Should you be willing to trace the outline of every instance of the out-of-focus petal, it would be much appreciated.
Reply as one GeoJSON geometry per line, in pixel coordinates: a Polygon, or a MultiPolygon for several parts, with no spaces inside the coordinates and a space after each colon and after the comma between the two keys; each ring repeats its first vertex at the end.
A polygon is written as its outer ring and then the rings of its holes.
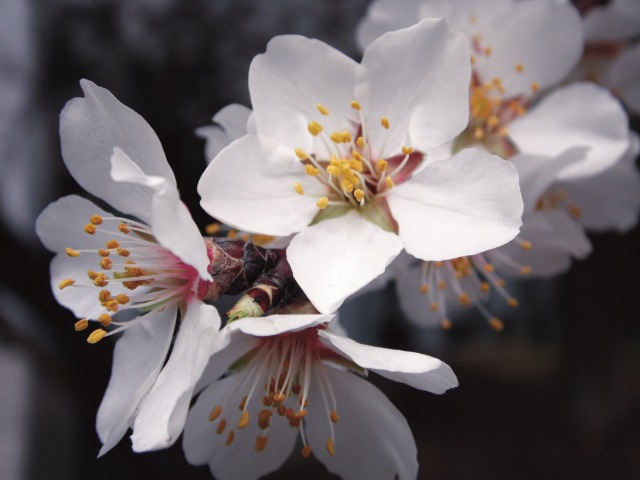
{"type": "Polygon", "coordinates": [[[225,147],[235,140],[247,134],[247,124],[252,110],[240,104],[230,104],[222,109],[214,116],[212,120],[216,125],[208,125],[196,129],[196,135],[206,140],[205,153],[206,162],[209,162],[225,147]]]}

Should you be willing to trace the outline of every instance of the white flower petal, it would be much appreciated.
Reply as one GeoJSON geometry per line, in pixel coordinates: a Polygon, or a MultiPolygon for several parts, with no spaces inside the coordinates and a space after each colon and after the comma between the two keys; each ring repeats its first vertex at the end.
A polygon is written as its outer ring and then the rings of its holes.
{"type": "Polygon", "coordinates": [[[318,315],[271,315],[266,317],[238,319],[229,324],[227,328],[232,332],[238,330],[247,335],[262,337],[279,335],[285,333],[298,331],[331,321],[334,316],[329,314],[325,315],[320,314],[318,315]]]}
{"type": "Polygon", "coordinates": [[[287,257],[292,269],[294,277],[313,305],[322,313],[335,312],[347,297],[384,272],[385,268],[402,249],[402,243],[397,235],[385,231],[362,217],[353,210],[340,217],[323,221],[305,229],[292,240],[287,250],[287,257]]]}
{"type": "MultiPolygon", "coordinates": [[[[249,392],[252,378],[239,373],[220,380],[208,388],[201,394],[188,415],[183,438],[183,447],[187,461],[194,465],[209,464],[212,475],[219,480],[254,480],[279,468],[291,454],[299,431],[290,427],[286,421],[276,415],[272,420],[271,426],[268,431],[269,442],[265,450],[259,453],[255,451],[256,436],[265,434],[258,427],[256,419],[251,417],[248,427],[241,429],[235,428],[241,413],[238,408],[243,396],[249,392]],[[222,406],[222,412],[218,420],[214,422],[207,421],[215,405],[222,406]],[[215,433],[221,419],[225,419],[227,423],[225,431],[221,434],[215,433]],[[228,433],[232,428],[236,434],[232,445],[225,445],[228,433]]],[[[247,405],[247,410],[252,413],[260,411],[262,395],[254,394],[247,405]]]]}
{"type": "Polygon", "coordinates": [[[111,158],[112,169],[111,176],[115,182],[138,186],[152,191],[151,215],[148,220],[157,241],[187,264],[193,266],[198,272],[202,279],[211,280],[208,270],[209,264],[205,243],[187,208],[180,199],[176,185],[163,177],[147,175],[131,159],[125,152],[116,147],[111,158]]]}
{"type": "Polygon", "coordinates": [[[640,207],[640,174],[636,165],[636,158],[638,154],[638,136],[633,132],[632,137],[632,146],[624,157],[610,168],[599,175],[581,181],[569,182],[560,186],[567,193],[569,200],[579,208],[581,212],[579,222],[590,230],[601,231],[614,229],[620,232],[625,232],[637,224],[640,207]]]}
{"type": "Polygon", "coordinates": [[[353,128],[347,117],[356,118],[350,106],[354,93],[355,76],[358,64],[337,50],[320,41],[299,36],[286,35],[273,38],[268,44],[266,52],[253,58],[249,73],[249,87],[257,130],[259,134],[276,138],[280,143],[293,149],[300,148],[309,153],[316,152],[323,158],[330,157],[319,137],[311,137],[306,126],[313,121],[317,121],[325,127],[340,131],[353,128]],[[330,122],[315,107],[319,102],[332,113],[330,122]]]}
{"type": "Polygon", "coordinates": [[[425,0],[405,0],[402,4],[402,8],[398,8],[398,4],[397,0],[378,0],[370,3],[365,16],[360,22],[357,27],[356,36],[359,47],[363,50],[377,38],[387,32],[393,31],[408,27],[416,23],[420,19],[419,14],[421,8],[425,0]]]}
{"type": "Polygon", "coordinates": [[[377,347],[361,344],[348,338],[337,335],[327,331],[318,331],[319,336],[327,340],[339,352],[350,359],[363,368],[373,371],[387,378],[404,383],[418,389],[438,394],[442,394],[447,390],[458,386],[457,378],[450,367],[439,359],[418,353],[377,347]]]}
{"type": "MultiPolygon", "coordinates": [[[[637,113],[640,113],[640,70],[637,65],[640,65],[640,43],[629,48],[624,49],[612,63],[609,71],[608,86],[619,95],[623,102],[637,113]]],[[[640,18],[637,23],[640,25],[640,18]]]]}
{"type": "Polygon", "coordinates": [[[627,116],[619,103],[608,91],[591,83],[575,83],[568,86],[556,89],[525,115],[511,123],[509,127],[510,137],[522,153],[554,157],[571,148],[578,147],[586,147],[590,149],[584,161],[567,168],[561,175],[561,180],[571,180],[588,177],[599,173],[610,167],[625,153],[629,146],[628,135],[629,130],[627,116]]]}
{"type": "Polygon", "coordinates": [[[338,475],[345,480],[384,479],[415,480],[418,471],[417,452],[415,442],[406,419],[380,391],[366,381],[348,372],[326,368],[326,372],[331,386],[335,393],[339,420],[333,427],[335,434],[334,448],[336,456],[331,456],[326,449],[326,444],[331,435],[329,427],[331,423],[328,417],[329,413],[323,409],[321,385],[316,377],[311,385],[310,403],[305,421],[305,434],[316,458],[322,462],[330,472],[338,475]]]}
{"type": "Polygon", "coordinates": [[[362,103],[367,139],[375,156],[384,150],[384,157],[400,153],[403,144],[422,151],[439,146],[451,140],[467,126],[469,111],[468,89],[470,74],[469,52],[466,39],[462,34],[452,31],[444,20],[425,20],[419,24],[396,32],[387,33],[372,43],[364,53],[356,90],[356,98],[362,103]],[[387,116],[391,127],[387,131],[380,123],[383,116],[387,116]]]}
{"type": "Polygon", "coordinates": [[[591,9],[587,13],[584,21],[587,40],[592,41],[614,41],[631,39],[631,38],[640,34],[640,14],[636,0],[614,0],[605,5],[596,5],[591,9]]]}
{"type": "Polygon", "coordinates": [[[216,125],[209,125],[196,129],[196,135],[206,140],[205,153],[206,162],[209,162],[225,147],[235,140],[247,134],[247,124],[252,111],[248,107],[238,104],[230,104],[222,109],[214,116],[212,120],[216,125]]]}
{"type": "Polygon", "coordinates": [[[195,385],[204,369],[217,344],[222,338],[218,332],[220,325],[220,318],[217,311],[213,306],[205,304],[198,300],[193,300],[187,305],[185,314],[181,322],[174,346],[168,361],[148,395],[141,405],[133,427],[132,443],[134,452],[156,450],[170,446],[176,441],[182,431],[195,385]]]}
{"type": "MultiPolygon", "coordinates": [[[[73,258],[69,257],[65,254],[60,254],[53,258],[50,267],[50,281],[52,292],[60,304],[72,311],[77,318],[88,317],[102,311],[98,298],[99,290],[88,277],[87,271],[91,269],[95,270],[98,263],[93,255],[83,255],[73,258]],[[75,280],[74,285],[59,289],[59,283],[67,279],[75,280]]],[[[110,286],[111,292],[117,294],[110,286]]]]}
{"type": "Polygon", "coordinates": [[[162,367],[172,339],[177,313],[177,307],[169,307],[153,316],[140,321],[140,323],[125,330],[114,348],[111,379],[97,413],[96,428],[103,445],[98,456],[103,455],[116,445],[128,430],[130,417],[135,416],[139,404],[154,383],[162,367]]]}
{"type": "Polygon", "coordinates": [[[113,183],[111,179],[111,165],[110,160],[114,147],[118,147],[125,151],[146,174],[163,177],[175,185],[174,175],[166,160],[162,147],[155,133],[143,118],[120,102],[108,91],[85,79],[80,83],[86,97],[70,100],[61,113],[60,122],[60,133],[63,158],[71,174],[84,189],[96,196],[103,199],[119,211],[130,214],[149,222],[151,211],[151,193],[145,188],[113,183]]]}
{"type": "Polygon", "coordinates": [[[387,197],[390,209],[399,226],[399,235],[409,253],[424,260],[443,260],[482,252],[503,244],[512,239],[517,234],[523,207],[515,168],[500,158],[475,149],[465,149],[451,159],[430,164],[408,181],[394,188],[387,197]]]}
{"type": "Polygon", "coordinates": [[[272,235],[287,235],[301,230],[309,224],[318,211],[316,201],[326,193],[325,188],[317,179],[306,175],[304,167],[293,151],[283,146],[273,139],[251,135],[247,135],[228,146],[209,164],[198,184],[198,192],[202,198],[201,205],[210,215],[227,224],[242,230],[272,235]],[[294,185],[297,182],[301,184],[305,192],[302,196],[295,192],[294,185]]]}
{"type": "Polygon", "coordinates": [[[531,267],[531,277],[548,277],[561,273],[570,267],[572,258],[580,259],[586,257],[591,251],[591,245],[585,234],[582,226],[566,212],[558,209],[554,210],[537,212],[525,219],[520,237],[531,242],[532,246],[531,250],[524,250],[517,241],[512,242],[498,249],[497,253],[512,260],[507,262],[494,254],[491,258],[496,267],[513,275],[521,275],[519,265],[531,267]]]}

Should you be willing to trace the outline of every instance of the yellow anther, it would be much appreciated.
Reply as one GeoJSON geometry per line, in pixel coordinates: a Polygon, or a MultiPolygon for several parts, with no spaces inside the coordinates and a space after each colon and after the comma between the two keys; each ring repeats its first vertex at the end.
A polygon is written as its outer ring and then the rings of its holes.
{"type": "Polygon", "coordinates": [[[342,133],[340,132],[334,132],[330,134],[330,139],[335,143],[342,143],[343,141],[342,133]]]}
{"type": "Polygon", "coordinates": [[[490,47],[486,47],[484,50],[485,57],[486,56],[490,56],[492,53],[492,48],[490,47]]]}
{"type": "Polygon", "coordinates": [[[297,194],[298,193],[300,195],[304,195],[304,190],[301,184],[297,182],[294,183],[294,188],[297,194]]]}
{"type": "Polygon", "coordinates": [[[248,410],[243,410],[241,414],[241,417],[237,425],[237,429],[242,429],[246,427],[249,423],[249,414],[248,410]]]}
{"type": "Polygon", "coordinates": [[[575,218],[578,219],[582,218],[583,214],[581,209],[577,206],[573,204],[572,204],[568,206],[569,213],[575,218]]]}
{"type": "Polygon", "coordinates": [[[234,229],[230,229],[227,233],[227,238],[235,239],[238,235],[238,231],[234,229]]]}
{"type": "Polygon", "coordinates": [[[316,106],[317,110],[323,115],[325,115],[325,116],[330,114],[330,112],[326,107],[319,103],[316,106]]]}
{"type": "Polygon", "coordinates": [[[499,120],[497,116],[493,115],[489,117],[487,121],[487,124],[491,129],[499,124],[499,120]]]}
{"type": "Polygon", "coordinates": [[[437,285],[440,290],[445,290],[446,288],[446,282],[444,280],[440,280],[437,285]]]}
{"type": "Polygon", "coordinates": [[[74,324],[74,327],[75,331],[82,331],[89,327],[89,323],[87,319],[81,319],[74,324]]]}
{"type": "Polygon", "coordinates": [[[356,110],[360,110],[362,109],[361,104],[357,101],[354,100],[353,102],[352,100],[350,104],[352,108],[356,110]]]}
{"type": "Polygon", "coordinates": [[[364,166],[362,161],[358,160],[359,159],[352,158],[349,163],[350,167],[354,170],[361,172],[364,170],[364,166]]]}
{"type": "Polygon", "coordinates": [[[430,289],[428,284],[427,283],[423,283],[420,288],[420,292],[423,294],[427,294],[428,293],[430,289]]]}
{"type": "Polygon", "coordinates": [[[490,284],[487,282],[482,282],[480,286],[482,292],[484,293],[488,293],[490,290],[490,284]]]}
{"type": "Polygon", "coordinates": [[[295,151],[296,156],[301,160],[305,160],[309,158],[308,154],[301,149],[300,148],[296,148],[295,151]]]}
{"type": "Polygon", "coordinates": [[[89,234],[91,235],[95,234],[96,230],[96,226],[94,224],[90,223],[89,223],[84,226],[84,231],[89,234]]]}
{"type": "Polygon", "coordinates": [[[100,329],[96,329],[91,333],[87,339],[87,343],[94,344],[98,342],[104,338],[107,334],[106,330],[100,329]]]}
{"type": "Polygon", "coordinates": [[[489,323],[491,327],[492,328],[496,331],[499,332],[503,330],[504,326],[503,322],[499,319],[495,317],[494,317],[490,319],[489,323]]]}
{"type": "Polygon", "coordinates": [[[520,268],[520,273],[524,275],[528,275],[530,274],[532,270],[530,266],[524,266],[520,268]]]}
{"type": "Polygon", "coordinates": [[[335,456],[334,442],[333,438],[329,438],[327,441],[326,445],[327,451],[328,451],[330,455],[335,456]]]}
{"type": "Polygon", "coordinates": [[[103,223],[103,217],[100,215],[94,215],[90,218],[90,222],[95,225],[99,225],[103,223]]]}
{"type": "Polygon", "coordinates": [[[119,230],[123,233],[128,234],[130,231],[128,227],[125,223],[120,223],[118,227],[119,230]]]}
{"type": "Polygon", "coordinates": [[[209,235],[214,235],[220,232],[221,226],[219,223],[211,223],[205,227],[205,232],[209,235]]]}
{"type": "Polygon", "coordinates": [[[330,418],[333,423],[338,423],[339,419],[339,417],[336,410],[332,410],[330,414],[330,418]]]}
{"type": "Polygon", "coordinates": [[[477,140],[482,140],[484,137],[484,130],[480,127],[476,127],[474,131],[474,138],[477,140]]]}
{"type": "Polygon", "coordinates": [[[446,318],[441,321],[441,327],[445,330],[449,330],[451,329],[453,325],[450,319],[449,319],[446,318]]]}
{"type": "Polygon", "coordinates": [[[471,66],[472,65],[473,67],[476,63],[476,59],[475,55],[471,54],[473,55],[470,55],[471,66]]]}
{"type": "Polygon", "coordinates": [[[516,72],[521,73],[524,71],[524,65],[521,63],[517,63],[515,66],[515,68],[516,72]]]}
{"type": "Polygon", "coordinates": [[[439,308],[439,304],[436,302],[432,302],[430,306],[430,308],[432,312],[436,312],[439,308]]]}
{"type": "Polygon", "coordinates": [[[265,436],[258,435],[256,438],[255,447],[255,451],[259,453],[265,450],[267,446],[268,442],[268,438],[265,434],[265,436]]]}
{"type": "Polygon", "coordinates": [[[473,14],[469,16],[469,22],[472,26],[473,25],[477,22],[477,16],[473,14]]]}
{"type": "Polygon", "coordinates": [[[391,190],[394,186],[395,185],[393,179],[390,177],[386,177],[385,182],[388,190],[391,190]]]}
{"type": "Polygon", "coordinates": [[[490,273],[494,272],[494,267],[492,264],[486,263],[483,268],[485,272],[490,273]]]}
{"type": "Polygon", "coordinates": [[[498,130],[498,135],[501,137],[505,137],[509,135],[509,131],[507,127],[503,127],[498,130]]]}
{"type": "Polygon", "coordinates": [[[506,284],[505,280],[501,279],[497,279],[499,280],[496,280],[496,284],[500,287],[504,287],[506,284]]]}
{"type": "Polygon", "coordinates": [[[107,257],[101,259],[100,264],[101,268],[108,270],[112,268],[113,263],[111,259],[107,257]]]}
{"type": "Polygon", "coordinates": [[[130,255],[130,251],[128,249],[124,248],[118,248],[117,251],[118,256],[127,257],[130,255]]]}
{"type": "Polygon", "coordinates": [[[216,405],[212,410],[209,417],[209,421],[213,422],[214,421],[219,417],[222,411],[222,407],[220,405],[216,405]]]}
{"type": "Polygon", "coordinates": [[[341,182],[341,186],[342,190],[346,193],[350,193],[353,192],[354,188],[354,185],[349,180],[345,179],[344,178],[341,182]]]}
{"type": "Polygon", "coordinates": [[[92,270],[87,270],[87,276],[92,280],[96,280],[94,279],[100,274],[92,270]]]}
{"type": "Polygon", "coordinates": [[[323,127],[318,123],[314,121],[314,122],[309,123],[307,128],[308,128],[309,133],[313,136],[317,136],[318,135],[323,131],[323,127]]]}
{"type": "Polygon", "coordinates": [[[535,93],[539,91],[540,89],[540,84],[537,82],[532,82],[530,87],[532,92],[535,93]]]}
{"type": "Polygon", "coordinates": [[[337,177],[339,175],[340,171],[340,169],[335,165],[329,165],[326,169],[329,174],[333,177],[337,177]]]}
{"type": "Polygon", "coordinates": [[[435,267],[437,268],[441,268],[443,266],[443,262],[441,261],[438,261],[434,262],[435,267]]]}
{"type": "Polygon", "coordinates": [[[235,434],[234,430],[230,430],[227,437],[225,444],[227,446],[231,445],[233,442],[235,435],[235,434]]]}
{"type": "Polygon", "coordinates": [[[376,165],[377,170],[380,172],[385,172],[387,168],[388,164],[389,163],[385,160],[379,160],[376,165]]]}
{"type": "Polygon", "coordinates": [[[316,176],[320,173],[319,169],[313,166],[313,165],[308,164],[306,165],[305,166],[305,171],[307,175],[312,176],[316,176]]]}
{"type": "Polygon", "coordinates": [[[328,205],[329,201],[327,197],[321,197],[316,203],[317,207],[322,210],[324,210],[328,205]]]}
{"type": "Polygon", "coordinates": [[[515,298],[512,297],[507,300],[507,304],[512,307],[514,307],[514,308],[519,306],[519,301],[515,298]]]}
{"type": "Polygon", "coordinates": [[[216,429],[216,433],[219,435],[221,435],[224,431],[226,427],[227,423],[226,419],[222,418],[224,419],[221,419],[216,429]]]}
{"type": "Polygon", "coordinates": [[[356,200],[358,203],[362,202],[365,196],[365,194],[363,190],[361,189],[356,189],[354,192],[354,196],[356,200]]]}
{"type": "Polygon", "coordinates": [[[345,131],[342,132],[342,137],[343,143],[349,143],[352,141],[352,137],[350,133],[350,132],[345,130],[345,131]]]}
{"type": "Polygon", "coordinates": [[[104,257],[108,257],[110,254],[110,250],[100,249],[98,249],[98,252],[99,256],[104,257]]]}
{"type": "Polygon", "coordinates": [[[93,282],[95,286],[101,287],[105,287],[108,283],[108,279],[107,278],[104,274],[100,273],[94,280],[93,282]]]}
{"type": "Polygon", "coordinates": [[[529,241],[525,241],[527,240],[520,242],[520,245],[522,249],[527,251],[531,250],[532,246],[532,243],[529,241]]]}
{"type": "Polygon", "coordinates": [[[407,155],[411,155],[409,154],[413,153],[413,148],[411,147],[403,146],[402,149],[403,154],[407,155]]]}
{"type": "Polygon", "coordinates": [[[107,290],[101,290],[99,293],[98,298],[100,302],[104,304],[105,303],[111,299],[111,292],[107,290]]]}
{"type": "Polygon", "coordinates": [[[77,257],[81,255],[81,252],[78,251],[68,247],[65,250],[66,254],[70,257],[77,257]]]}
{"type": "Polygon", "coordinates": [[[385,129],[389,129],[390,125],[389,119],[385,116],[384,115],[381,119],[381,124],[385,129]]]}
{"type": "Polygon", "coordinates": [[[68,278],[63,280],[58,283],[58,288],[61,290],[75,284],[76,283],[75,280],[68,278]]]}
{"type": "Polygon", "coordinates": [[[114,239],[112,240],[110,240],[105,244],[107,249],[116,249],[120,246],[118,241],[114,239]]]}
{"type": "Polygon", "coordinates": [[[303,449],[302,449],[301,453],[304,458],[309,458],[312,452],[312,448],[308,445],[304,445],[303,449]]]}
{"type": "Polygon", "coordinates": [[[130,298],[125,294],[119,294],[115,297],[117,302],[122,305],[127,304],[130,300],[130,298]]]}
{"type": "Polygon", "coordinates": [[[365,141],[363,137],[361,136],[359,136],[356,141],[356,145],[360,148],[364,148],[365,144],[365,141]]]}
{"type": "Polygon", "coordinates": [[[461,293],[458,298],[459,298],[459,302],[464,306],[469,306],[471,303],[469,296],[467,293],[461,293]]]}
{"type": "Polygon", "coordinates": [[[270,235],[258,234],[254,234],[252,237],[252,243],[259,246],[263,246],[273,241],[274,237],[270,235]]]}
{"type": "Polygon", "coordinates": [[[112,318],[110,315],[106,314],[101,314],[98,318],[99,323],[104,327],[108,327],[111,323],[112,322],[112,318]]]}
{"type": "MultiPolygon", "coordinates": [[[[354,160],[362,162],[364,159],[364,157],[358,152],[354,150],[352,153],[352,156],[354,160]]],[[[363,137],[358,137],[361,138],[363,137]]]]}

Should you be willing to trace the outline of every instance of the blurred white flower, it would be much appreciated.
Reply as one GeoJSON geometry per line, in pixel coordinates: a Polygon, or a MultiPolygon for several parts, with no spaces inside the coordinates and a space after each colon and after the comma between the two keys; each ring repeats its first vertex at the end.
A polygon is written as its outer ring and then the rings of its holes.
{"type": "Polygon", "coordinates": [[[196,135],[206,140],[205,151],[205,158],[208,163],[217,156],[220,151],[235,140],[249,133],[255,133],[255,129],[251,115],[251,109],[239,104],[230,104],[222,109],[213,116],[212,120],[214,124],[201,127],[196,130],[196,135]]]}

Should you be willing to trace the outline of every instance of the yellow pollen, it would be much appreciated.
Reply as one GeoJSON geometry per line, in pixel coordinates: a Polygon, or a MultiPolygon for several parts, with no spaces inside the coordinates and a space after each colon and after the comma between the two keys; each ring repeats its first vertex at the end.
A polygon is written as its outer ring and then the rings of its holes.
{"type": "Polygon", "coordinates": [[[313,166],[313,165],[308,164],[306,165],[305,166],[305,171],[307,175],[312,176],[316,176],[320,173],[319,169],[313,166]]]}
{"type": "Polygon", "coordinates": [[[492,264],[485,264],[483,268],[484,268],[484,271],[488,273],[492,273],[494,270],[494,268],[492,264]]]}
{"type": "Polygon", "coordinates": [[[301,184],[297,182],[294,183],[294,188],[297,194],[298,193],[300,195],[304,195],[304,190],[301,184]]]}
{"type": "Polygon", "coordinates": [[[100,287],[104,287],[108,284],[108,280],[104,274],[100,273],[94,280],[94,285],[100,287]]]}
{"type": "Polygon", "coordinates": [[[442,280],[438,282],[438,288],[441,290],[445,290],[446,288],[446,282],[442,280]]]}
{"type": "Polygon", "coordinates": [[[129,297],[125,294],[119,294],[116,296],[116,300],[119,304],[123,305],[126,304],[130,301],[129,297]]]}
{"type": "Polygon", "coordinates": [[[500,137],[504,137],[508,136],[509,132],[508,128],[507,127],[503,127],[498,130],[498,134],[500,137]]]}
{"type": "Polygon", "coordinates": [[[390,124],[388,118],[385,116],[384,115],[381,119],[381,124],[385,129],[389,129],[390,128],[390,124]]]}
{"type": "Polygon", "coordinates": [[[520,268],[520,273],[524,275],[528,275],[530,274],[532,270],[531,267],[527,266],[524,266],[520,268]]]}
{"type": "Polygon", "coordinates": [[[81,319],[74,324],[74,327],[75,331],[82,331],[89,327],[89,323],[87,319],[81,319]]]}
{"type": "Polygon", "coordinates": [[[335,143],[342,143],[343,141],[342,133],[340,132],[334,132],[330,134],[330,139],[335,143]]]}
{"type": "Polygon", "coordinates": [[[230,430],[227,437],[225,444],[227,446],[231,445],[233,442],[235,435],[235,434],[234,430],[230,430]]]}
{"type": "Polygon", "coordinates": [[[252,242],[256,245],[261,246],[263,246],[273,241],[274,237],[269,235],[259,234],[254,234],[252,238],[252,242]]]}
{"type": "MultiPolygon", "coordinates": [[[[354,159],[361,162],[363,161],[363,157],[362,156],[359,152],[355,151],[353,151],[352,154],[353,159],[354,159]]],[[[363,137],[358,137],[361,138],[363,137]]]]}
{"type": "Polygon", "coordinates": [[[117,251],[118,256],[127,257],[130,255],[130,251],[128,249],[124,248],[118,248],[117,251]]]}
{"type": "Polygon", "coordinates": [[[116,249],[120,246],[118,241],[114,240],[111,240],[105,243],[107,249],[116,249]]]}
{"type": "Polygon", "coordinates": [[[521,63],[517,63],[515,66],[515,68],[516,72],[521,73],[524,71],[524,65],[521,63]]]}
{"type": "Polygon", "coordinates": [[[496,331],[499,332],[503,330],[504,326],[503,322],[499,319],[495,317],[494,317],[490,319],[489,323],[491,327],[492,328],[496,331]]]}
{"type": "Polygon", "coordinates": [[[316,203],[317,207],[322,210],[324,210],[328,205],[329,201],[327,197],[321,197],[316,203]]]}
{"type": "Polygon", "coordinates": [[[78,251],[68,247],[65,250],[66,254],[70,257],[77,257],[81,255],[82,254],[78,251]]]}
{"type": "Polygon", "coordinates": [[[540,84],[536,82],[532,82],[530,87],[532,92],[535,93],[539,91],[540,89],[540,84]]]}
{"type": "Polygon", "coordinates": [[[474,131],[474,138],[477,140],[482,140],[484,137],[484,132],[482,128],[480,127],[476,127],[474,131]]]}
{"type": "Polygon", "coordinates": [[[220,405],[216,405],[212,410],[209,417],[209,421],[212,422],[216,420],[218,418],[222,411],[222,407],[220,405]]]}
{"type": "Polygon", "coordinates": [[[430,308],[432,312],[436,312],[438,310],[439,306],[437,302],[433,302],[432,304],[431,302],[430,308]]]}
{"type": "Polygon", "coordinates": [[[356,189],[354,192],[354,196],[357,201],[357,202],[361,203],[365,196],[365,195],[364,191],[360,189],[356,189]]]}
{"type": "Polygon", "coordinates": [[[112,322],[112,318],[110,315],[106,314],[101,314],[98,318],[99,323],[104,327],[108,327],[111,323],[112,322]]]}
{"type": "Polygon", "coordinates": [[[87,342],[91,344],[95,344],[96,343],[103,339],[107,334],[106,330],[101,329],[97,329],[92,332],[87,339],[87,342]]]}
{"type": "Polygon", "coordinates": [[[489,117],[487,121],[487,124],[491,129],[499,124],[499,118],[494,115],[493,115],[489,117]]]}
{"type": "Polygon", "coordinates": [[[339,175],[340,171],[338,167],[334,165],[329,165],[326,169],[329,174],[333,177],[337,177],[339,175]]]}
{"type": "Polygon", "coordinates": [[[394,186],[394,182],[392,178],[390,177],[386,177],[385,182],[388,190],[392,189],[394,186]]]}
{"type": "Polygon", "coordinates": [[[470,303],[470,299],[467,293],[463,293],[459,295],[459,299],[460,303],[464,306],[469,306],[471,302],[470,303]]]}
{"type": "Polygon", "coordinates": [[[238,235],[238,231],[234,229],[230,229],[227,233],[227,237],[233,239],[235,239],[238,235]]]}
{"type": "Polygon", "coordinates": [[[237,425],[237,429],[242,429],[246,427],[249,423],[249,413],[247,410],[243,410],[242,414],[241,412],[241,417],[237,425]]]}
{"type": "Polygon", "coordinates": [[[501,287],[503,287],[507,284],[506,283],[503,279],[498,279],[500,280],[496,280],[496,284],[501,287]]]}
{"type": "Polygon", "coordinates": [[[519,303],[517,299],[515,298],[510,298],[507,300],[507,304],[512,307],[514,307],[514,308],[519,306],[519,303]]]}
{"type": "Polygon", "coordinates": [[[490,290],[490,284],[487,282],[482,282],[480,287],[482,292],[484,293],[488,293],[490,290]]]}
{"type": "Polygon", "coordinates": [[[334,442],[333,438],[329,438],[327,441],[326,445],[327,451],[328,451],[330,455],[335,456],[334,442]]]}
{"type": "Polygon", "coordinates": [[[427,283],[423,283],[420,288],[420,292],[423,294],[427,294],[429,291],[429,286],[427,283]]]}
{"type": "Polygon", "coordinates": [[[453,326],[451,320],[449,319],[443,319],[441,322],[441,327],[445,330],[450,330],[452,327],[453,326]]]}
{"type": "Polygon", "coordinates": [[[95,234],[96,230],[96,226],[94,224],[90,223],[89,223],[84,226],[84,231],[89,234],[91,235],[95,234]]]}
{"type": "Polygon", "coordinates": [[[485,57],[486,56],[490,56],[492,53],[492,48],[490,47],[486,47],[484,50],[485,57]]]}
{"type": "Polygon", "coordinates": [[[305,160],[309,158],[308,154],[301,149],[300,148],[296,148],[295,151],[296,156],[301,160],[305,160]]]}
{"type": "Polygon", "coordinates": [[[101,290],[99,293],[98,298],[100,302],[104,304],[105,303],[111,299],[111,292],[107,290],[101,290]]]}
{"type": "Polygon", "coordinates": [[[103,269],[107,270],[111,269],[113,263],[111,260],[111,259],[105,257],[100,261],[100,265],[103,269]]]}
{"type": "Polygon", "coordinates": [[[99,274],[96,272],[92,270],[88,270],[87,273],[89,279],[94,280],[96,279],[99,274]]]}
{"type": "Polygon", "coordinates": [[[219,435],[223,433],[226,427],[227,423],[226,419],[221,419],[216,429],[216,433],[219,435]]]}
{"type": "Polygon", "coordinates": [[[582,218],[582,212],[580,208],[573,204],[570,204],[568,208],[569,212],[574,218],[578,219],[582,218]]]}
{"type": "Polygon", "coordinates": [[[523,241],[520,245],[522,249],[527,251],[532,249],[532,243],[529,241],[523,241]]]}
{"type": "Polygon", "coordinates": [[[309,458],[312,452],[312,448],[308,445],[304,445],[304,446],[301,453],[304,458],[309,458]]]}
{"type": "Polygon", "coordinates": [[[103,223],[103,217],[99,215],[94,215],[90,218],[90,222],[95,225],[99,225],[103,223]]]}
{"type": "Polygon", "coordinates": [[[383,160],[379,160],[376,165],[377,168],[379,172],[385,172],[387,168],[388,164],[387,161],[383,160]]]}
{"type": "Polygon", "coordinates": [[[355,158],[352,158],[349,164],[352,169],[359,172],[363,172],[364,168],[363,162],[355,158]]]}
{"type": "Polygon", "coordinates": [[[346,179],[344,179],[343,181],[342,179],[341,186],[342,190],[346,193],[350,193],[353,192],[354,188],[354,187],[353,183],[346,179]]]}
{"type": "Polygon", "coordinates": [[[121,232],[126,234],[130,231],[128,227],[125,223],[120,223],[118,227],[121,232]]]}
{"type": "Polygon", "coordinates": [[[357,101],[353,100],[355,101],[351,101],[350,104],[353,109],[358,110],[358,111],[362,109],[361,104],[357,101]]]}
{"type": "Polygon", "coordinates": [[[265,450],[267,446],[268,442],[268,438],[265,434],[265,436],[258,435],[256,438],[255,447],[255,451],[259,453],[265,450]]]}
{"type": "Polygon", "coordinates": [[[209,235],[214,235],[220,232],[221,227],[219,223],[211,223],[205,227],[205,232],[209,235]]]}
{"type": "Polygon", "coordinates": [[[309,133],[313,136],[317,136],[318,135],[323,131],[323,127],[318,123],[314,121],[314,122],[309,123],[307,128],[308,128],[309,133]]]}
{"type": "Polygon", "coordinates": [[[402,149],[403,154],[408,155],[410,155],[413,151],[413,149],[411,147],[403,146],[402,149]]]}
{"type": "Polygon", "coordinates": [[[59,282],[58,287],[61,290],[75,284],[76,283],[75,280],[68,278],[69,279],[65,279],[59,282]]]}
{"type": "Polygon", "coordinates": [[[110,251],[108,250],[103,249],[99,249],[98,252],[99,256],[104,257],[108,257],[110,255],[110,251]]]}
{"type": "Polygon", "coordinates": [[[339,419],[339,417],[336,410],[332,410],[330,414],[330,418],[333,423],[338,423],[339,419]]]}
{"type": "Polygon", "coordinates": [[[365,144],[365,141],[363,137],[361,136],[359,136],[356,141],[356,145],[360,148],[364,148],[365,144]]]}
{"type": "Polygon", "coordinates": [[[319,103],[316,106],[317,110],[323,115],[325,116],[330,114],[330,112],[326,107],[319,103]]]}
{"type": "Polygon", "coordinates": [[[343,143],[349,143],[352,141],[352,137],[350,133],[351,132],[344,130],[341,134],[343,143]]]}

